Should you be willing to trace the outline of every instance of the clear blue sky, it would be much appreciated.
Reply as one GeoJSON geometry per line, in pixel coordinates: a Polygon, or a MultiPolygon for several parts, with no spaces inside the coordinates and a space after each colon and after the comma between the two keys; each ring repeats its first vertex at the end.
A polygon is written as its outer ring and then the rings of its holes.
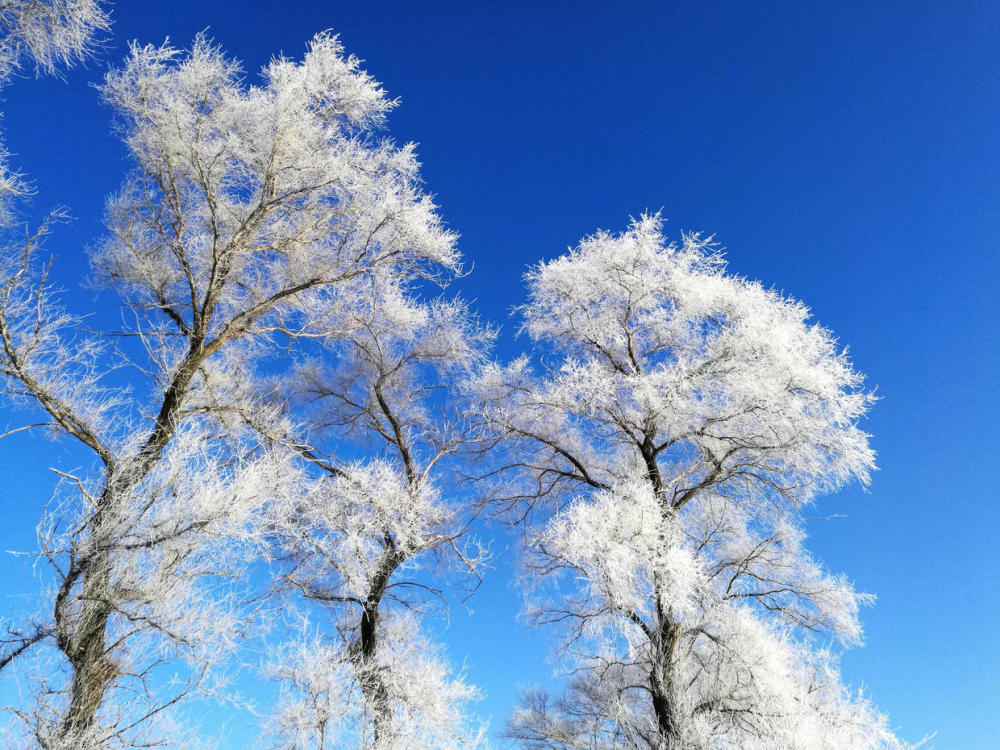
{"type": "MultiPolygon", "coordinates": [[[[726,246],[732,268],[803,299],[840,338],[882,397],[868,421],[881,464],[868,494],[854,489],[820,501],[816,514],[846,513],[846,518],[811,525],[811,547],[819,558],[880,598],[865,614],[867,645],[844,656],[845,677],[868,691],[908,739],[937,731],[936,750],[992,750],[1000,746],[1000,552],[1000,504],[997,499],[1000,344],[1000,4],[993,2],[750,3],[672,2],[381,3],[118,0],[113,33],[100,59],[60,80],[17,80],[4,91],[4,127],[15,164],[30,175],[38,190],[32,212],[62,203],[78,218],[49,244],[60,255],[58,275],[80,313],[113,303],[79,287],[86,244],[100,238],[103,198],[118,186],[126,166],[123,148],[108,129],[109,114],[88,84],[121,58],[129,39],[185,45],[204,28],[252,74],[275,52],[298,57],[313,33],[330,27],[402,104],[389,120],[392,137],[419,142],[426,180],[475,271],[461,286],[486,318],[506,324],[497,356],[508,358],[519,350],[506,312],[522,298],[520,276],[528,264],[557,254],[598,227],[618,230],[643,209],[663,209],[668,231],[707,230],[726,246]]],[[[466,614],[452,612],[450,653],[489,694],[480,709],[500,727],[517,689],[547,673],[545,635],[519,629],[507,555],[466,614]]],[[[43,469],[56,458],[13,454],[46,446],[27,440],[0,446],[0,499],[6,518],[0,549],[27,549],[50,481],[43,469]]],[[[23,568],[7,559],[0,564],[11,594],[26,589],[23,568]]]]}

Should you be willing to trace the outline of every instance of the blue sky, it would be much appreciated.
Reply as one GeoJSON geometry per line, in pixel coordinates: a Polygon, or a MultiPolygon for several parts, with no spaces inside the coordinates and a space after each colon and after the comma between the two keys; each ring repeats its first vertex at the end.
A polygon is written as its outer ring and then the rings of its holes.
{"type": "MultiPolygon", "coordinates": [[[[880,598],[864,615],[868,645],[844,655],[844,674],[852,684],[863,684],[903,735],[914,740],[934,731],[937,750],[988,750],[1000,746],[1000,586],[996,578],[1000,516],[997,492],[1000,347],[1000,5],[988,2],[757,3],[667,2],[384,3],[120,0],[113,9],[114,30],[99,59],[59,80],[17,80],[2,93],[7,146],[38,189],[29,214],[65,204],[76,219],[50,242],[72,305],[79,312],[107,309],[112,300],[81,288],[85,246],[100,238],[103,198],[117,187],[127,165],[123,148],[108,128],[110,115],[88,84],[123,57],[128,40],[187,44],[203,28],[252,74],[275,52],[298,57],[312,34],[331,27],[401,104],[389,122],[392,137],[419,142],[424,178],[474,271],[460,286],[484,317],[505,325],[497,356],[508,359],[520,350],[507,311],[522,298],[521,275],[528,264],[557,255],[596,227],[618,230],[644,209],[663,209],[669,234],[694,229],[716,234],[736,272],[762,280],[808,303],[821,323],[833,329],[882,398],[866,422],[880,461],[869,492],[851,489],[819,501],[815,514],[847,516],[808,527],[816,556],[880,598]]],[[[451,613],[450,654],[488,694],[480,708],[500,726],[518,687],[545,676],[546,634],[527,632],[513,621],[517,603],[507,554],[471,605],[475,614],[451,613]]],[[[1,502],[7,518],[0,549],[27,549],[50,483],[44,468],[58,460],[42,442],[23,440],[0,445],[1,502]]],[[[2,562],[8,594],[31,588],[22,565],[2,562]]]]}

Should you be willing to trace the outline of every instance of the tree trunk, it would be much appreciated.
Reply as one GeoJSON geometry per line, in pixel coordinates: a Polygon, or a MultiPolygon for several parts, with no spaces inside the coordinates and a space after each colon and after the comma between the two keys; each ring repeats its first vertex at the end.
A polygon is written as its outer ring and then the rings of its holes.
{"type": "Polygon", "coordinates": [[[392,718],[392,709],[388,687],[376,664],[379,634],[379,607],[390,578],[401,561],[401,556],[395,549],[394,544],[390,544],[382,555],[370,586],[369,592],[363,607],[358,645],[358,670],[360,687],[373,716],[374,746],[377,748],[391,737],[392,718]]]}
{"type": "MultiPolygon", "coordinates": [[[[656,593],[657,626],[651,637],[652,666],[649,685],[654,713],[657,722],[658,738],[657,750],[680,750],[680,718],[678,714],[676,698],[678,686],[675,670],[675,650],[682,631],[682,623],[674,621],[671,607],[656,593]]],[[[664,491],[664,486],[657,461],[652,430],[648,430],[639,448],[647,468],[647,476],[660,502],[661,522],[660,544],[665,546],[671,543],[665,529],[676,513],[664,491]]],[[[661,591],[659,581],[655,580],[656,592],[661,591]]]]}
{"type": "Polygon", "coordinates": [[[111,611],[109,599],[110,569],[110,557],[107,551],[98,551],[81,566],[80,575],[82,582],[80,594],[75,599],[66,598],[57,603],[57,619],[64,622],[73,615],[66,610],[76,602],[81,602],[81,609],[68,637],[60,639],[60,646],[73,670],[69,705],[60,728],[60,738],[70,740],[92,727],[107,690],[118,674],[117,668],[106,652],[106,630],[111,611]]]}
{"type": "Polygon", "coordinates": [[[378,616],[377,603],[373,608],[369,608],[366,603],[361,622],[359,684],[372,713],[374,742],[376,748],[380,747],[380,742],[385,741],[391,732],[391,707],[388,689],[375,661],[378,643],[378,616]]]}
{"type": "Polygon", "coordinates": [[[175,417],[187,388],[203,356],[202,337],[196,337],[191,343],[189,351],[165,393],[160,412],[151,433],[130,464],[130,472],[120,472],[110,468],[105,485],[90,523],[92,551],[77,563],[76,570],[69,573],[55,604],[55,618],[59,632],[58,643],[73,671],[69,706],[60,727],[60,738],[70,741],[92,727],[108,689],[119,673],[117,667],[107,654],[107,625],[113,609],[111,598],[111,553],[118,530],[108,520],[114,513],[115,498],[125,498],[157,462],[176,429],[175,417]],[[79,594],[74,596],[72,590],[77,578],[81,581],[79,594]],[[80,610],[75,620],[72,608],[79,603],[80,610]]]}
{"type": "Polygon", "coordinates": [[[656,718],[659,742],[656,750],[680,750],[680,718],[677,711],[676,698],[676,676],[674,672],[674,654],[681,632],[681,623],[675,623],[668,619],[662,619],[652,646],[653,664],[650,676],[650,689],[654,714],[656,718]]]}

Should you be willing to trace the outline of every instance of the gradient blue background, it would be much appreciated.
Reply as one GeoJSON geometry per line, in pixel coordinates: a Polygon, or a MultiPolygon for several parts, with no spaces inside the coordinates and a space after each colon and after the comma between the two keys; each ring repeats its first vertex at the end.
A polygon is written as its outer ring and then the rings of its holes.
{"type": "MultiPolygon", "coordinates": [[[[108,129],[110,114],[87,84],[123,57],[127,41],[187,43],[204,28],[252,74],[275,52],[298,57],[312,33],[332,27],[401,104],[389,121],[393,138],[419,142],[425,180],[475,271],[460,285],[486,318],[505,324],[497,356],[507,359],[520,351],[507,311],[523,297],[520,278],[527,264],[557,255],[595,228],[623,229],[629,216],[663,207],[668,231],[707,230],[726,246],[731,268],[806,301],[823,324],[833,329],[882,397],[868,421],[881,466],[867,494],[856,487],[821,501],[814,512],[847,516],[810,526],[811,547],[819,558],[880,598],[864,615],[868,645],[843,657],[845,678],[865,688],[909,740],[934,731],[937,750],[992,750],[1000,746],[1000,600],[997,503],[1000,238],[1000,5],[994,2],[752,3],[659,2],[389,3],[120,0],[113,9],[114,29],[99,59],[59,80],[17,80],[2,93],[7,144],[38,190],[28,217],[61,203],[77,218],[49,242],[73,309],[115,321],[112,298],[83,289],[84,246],[100,238],[103,198],[118,186],[126,166],[124,149],[108,129]]],[[[531,633],[514,620],[520,597],[511,585],[512,553],[500,540],[497,568],[471,603],[473,614],[454,607],[446,634],[450,655],[487,694],[478,710],[500,729],[519,687],[548,680],[546,633],[531,633]]],[[[40,439],[20,436],[0,444],[0,503],[5,519],[0,549],[31,550],[35,524],[52,482],[46,468],[74,458],[40,439]]],[[[3,556],[0,615],[16,608],[33,583],[21,559],[3,556]]],[[[232,727],[234,748],[245,729],[232,727]]]]}

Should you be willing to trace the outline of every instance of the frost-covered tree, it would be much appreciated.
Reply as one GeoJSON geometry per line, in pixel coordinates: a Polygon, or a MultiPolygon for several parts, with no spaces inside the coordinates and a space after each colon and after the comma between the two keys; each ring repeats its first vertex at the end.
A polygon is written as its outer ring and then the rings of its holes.
{"type": "Polygon", "coordinates": [[[537,582],[531,611],[536,622],[560,628],[562,653],[575,675],[565,695],[528,694],[509,725],[509,734],[531,748],[877,748],[901,746],[874,708],[842,687],[823,639],[847,645],[861,641],[858,607],[870,598],[855,591],[843,576],[829,574],[804,548],[799,510],[816,496],[854,479],[866,483],[875,458],[858,424],[873,399],[828,330],[809,322],[805,305],[727,272],[712,241],[690,234],[677,245],[664,240],[659,216],[645,215],[620,234],[596,233],[563,256],[530,269],[522,329],[541,350],[542,372],[536,375],[526,358],[486,369],[478,385],[488,428],[508,446],[508,461],[497,473],[513,481],[508,506],[531,521],[526,564],[537,582]]]}
{"type": "Polygon", "coordinates": [[[27,654],[48,654],[58,668],[45,670],[31,706],[14,708],[29,726],[28,745],[68,749],[147,743],[146,720],[182,696],[157,668],[177,655],[191,656],[194,681],[211,655],[202,638],[214,642],[227,617],[214,613],[227,599],[212,573],[231,572],[221,538],[239,539],[249,513],[289,483],[287,456],[258,447],[249,425],[269,418],[265,407],[246,395],[290,333],[321,336],[343,328],[336,317],[362,280],[392,287],[457,268],[454,236],[442,228],[434,206],[418,185],[418,166],[412,146],[398,147],[378,135],[392,102],[331,34],[317,35],[300,63],[278,57],[264,68],[258,85],[245,84],[240,67],[202,37],[189,50],[134,45],[124,66],[109,73],[102,88],[136,167],[107,207],[109,236],[92,254],[93,275],[123,302],[130,328],[96,335],[60,309],[34,239],[5,248],[0,266],[0,374],[5,391],[36,416],[27,421],[91,453],[93,466],[67,475],[54,509],[41,523],[42,552],[56,578],[47,613],[4,638],[0,668],[27,654]]]}
{"type": "Polygon", "coordinates": [[[477,580],[486,552],[465,533],[474,514],[467,494],[451,480],[446,464],[460,453],[470,439],[454,394],[456,380],[481,360],[492,331],[478,326],[467,306],[458,300],[420,300],[410,288],[364,281],[338,318],[347,333],[324,339],[321,355],[300,364],[290,410],[308,423],[313,444],[287,434],[281,442],[295,450],[311,471],[283,501],[272,505],[272,528],[286,566],[281,579],[285,587],[318,605],[335,627],[335,634],[310,648],[295,646],[297,668],[290,668],[282,650],[271,673],[283,681],[283,703],[269,729],[286,743],[301,748],[353,747],[401,750],[405,748],[464,748],[477,746],[483,732],[465,712],[476,691],[448,671],[437,650],[420,631],[419,616],[428,600],[444,599],[443,585],[457,576],[477,580]],[[334,446],[335,457],[329,457],[321,445],[334,446]]]}

